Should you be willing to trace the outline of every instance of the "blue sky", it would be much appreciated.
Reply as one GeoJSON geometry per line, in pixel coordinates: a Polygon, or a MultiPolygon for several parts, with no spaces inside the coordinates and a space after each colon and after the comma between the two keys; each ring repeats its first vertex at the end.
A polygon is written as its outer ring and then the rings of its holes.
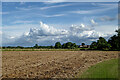
{"type": "Polygon", "coordinates": [[[3,2],[119,2],[119,0],[0,0],[3,2]]]}
{"type": "Polygon", "coordinates": [[[10,45],[14,46],[18,45],[25,46],[31,46],[37,43],[41,45],[54,45],[55,41],[59,41],[62,43],[69,41],[74,42],[78,44],[85,42],[88,44],[92,43],[91,42],[96,40],[101,36],[105,37],[107,40],[109,36],[115,34],[114,31],[118,26],[118,21],[117,17],[118,13],[118,3],[116,2],[51,2],[53,3],[45,2],[3,2],[2,5],[2,25],[3,31],[2,29],[3,39],[3,45],[10,45]]]}

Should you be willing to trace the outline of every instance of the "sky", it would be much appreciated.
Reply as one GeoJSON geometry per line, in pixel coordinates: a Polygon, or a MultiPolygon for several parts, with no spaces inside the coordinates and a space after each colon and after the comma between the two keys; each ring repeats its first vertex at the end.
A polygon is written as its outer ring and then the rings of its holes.
{"type": "Polygon", "coordinates": [[[3,2],[119,2],[119,0],[0,0],[3,2]]]}
{"type": "Polygon", "coordinates": [[[115,34],[115,31],[118,27],[118,3],[116,2],[2,2],[2,12],[0,12],[1,15],[2,13],[2,31],[0,31],[0,33],[2,36],[2,42],[3,46],[32,46],[36,44],[43,45],[41,46],[53,45],[58,41],[62,43],[69,42],[73,42],[79,45],[82,43],[91,44],[91,42],[96,41],[99,37],[103,37],[107,39],[111,36],[115,34]]]}

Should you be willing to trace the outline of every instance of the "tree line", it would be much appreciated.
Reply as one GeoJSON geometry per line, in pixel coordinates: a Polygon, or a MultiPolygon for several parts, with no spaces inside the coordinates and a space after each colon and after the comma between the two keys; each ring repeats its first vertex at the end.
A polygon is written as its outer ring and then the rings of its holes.
{"type": "Polygon", "coordinates": [[[117,32],[117,34],[112,36],[112,38],[111,36],[107,42],[103,37],[98,38],[100,39],[95,42],[92,42],[91,46],[90,47],[91,49],[98,50],[120,50],[120,29],[119,29],[114,32],[117,32]]]}
{"type": "MultiPolygon", "coordinates": [[[[16,49],[14,48],[19,49],[74,49],[79,47],[81,45],[76,45],[76,43],[69,42],[62,44],[60,42],[56,42],[54,46],[50,45],[52,46],[40,46],[37,44],[36,44],[32,47],[25,47],[21,46],[11,47],[13,46],[2,47],[3,49],[7,48],[12,49],[16,49]]],[[[85,45],[85,43],[80,44],[83,45],[85,45]]]]}
{"type": "MultiPolygon", "coordinates": [[[[117,34],[112,36],[112,38],[111,36],[107,42],[106,39],[102,38],[104,37],[99,37],[99,39],[98,40],[91,43],[90,48],[87,49],[94,50],[120,50],[120,29],[119,29],[114,32],[117,32],[117,34]]],[[[37,44],[36,44],[32,47],[21,47],[23,46],[11,47],[13,46],[2,47],[3,49],[8,48],[12,48],[10,49],[14,48],[18,48],[22,49],[26,48],[35,49],[42,49],[40,48],[45,49],[43,48],[50,49],[72,49],[79,48],[80,45],[76,45],[76,43],[69,42],[61,44],[60,42],[56,42],[54,46],[50,45],[52,46],[40,46],[37,44]]],[[[84,43],[80,44],[83,46],[86,44],[84,43]]]]}
{"type": "Polygon", "coordinates": [[[35,44],[34,48],[39,48],[37,49],[42,48],[49,48],[54,49],[52,48],[57,49],[73,49],[78,48],[78,45],[74,44],[76,43],[69,42],[62,44],[60,42],[56,42],[54,46],[38,46],[38,44],[35,44]]]}

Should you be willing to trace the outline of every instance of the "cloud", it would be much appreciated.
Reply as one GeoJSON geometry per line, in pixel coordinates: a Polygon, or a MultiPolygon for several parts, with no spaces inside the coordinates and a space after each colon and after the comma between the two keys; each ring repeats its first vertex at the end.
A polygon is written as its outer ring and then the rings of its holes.
{"type": "Polygon", "coordinates": [[[57,29],[51,26],[49,26],[45,24],[42,22],[40,22],[40,29],[34,29],[36,28],[30,29],[29,37],[30,36],[36,35],[39,36],[53,36],[64,35],[68,33],[68,31],[63,29],[57,29]]]}
{"type": "Polygon", "coordinates": [[[12,22],[14,24],[19,24],[17,23],[26,24],[34,22],[32,21],[23,21],[20,20],[12,22]]]}
{"type": "Polygon", "coordinates": [[[60,2],[55,2],[51,1],[42,2],[45,4],[51,4],[62,3],[62,1],[60,2]]]}
{"type": "Polygon", "coordinates": [[[43,10],[51,8],[56,8],[61,7],[70,6],[74,4],[64,4],[62,5],[58,5],[45,7],[42,7],[39,9],[43,10]]]}
{"type": "Polygon", "coordinates": [[[116,3],[106,3],[108,4],[102,3],[96,3],[97,6],[106,7],[112,7],[110,6],[114,7],[118,7],[118,4],[116,3]]]}
{"type": "Polygon", "coordinates": [[[44,22],[40,22],[40,26],[39,29],[33,28],[30,29],[30,31],[25,33],[19,37],[15,38],[15,41],[14,39],[12,43],[11,40],[14,38],[12,37],[7,37],[9,36],[2,38],[8,40],[8,41],[3,41],[3,44],[6,45],[10,45],[13,46],[11,45],[18,46],[16,45],[27,46],[32,46],[36,43],[40,43],[42,45],[50,45],[54,44],[55,41],[53,39],[57,40],[55,39],[59,40],[59,38],[63,36],[68,34],[68,31],[63,29],[57,29],[51,26],[47,26],[49,25],[42,23],[44,22]],[[8,43],[9,39],[11,41],[8,43]]]}
{"type": "MultiPolygon", "coordinates": [[[[56,8],[68,6],[74,5],[76,4],[64,4],[60,5],[57,5],[44,7],[26,7],[28,8],[24,7],[20,8],[21,7],[16,7],[16,9],[23,11],[36,10],[34,9],[39,10],[44,10],[54,8],[56,8]]],[[[24,3],[24,2],[23,1],[23,3],[24,3]]],[[[45,1],[45,3],[46,3],[46,2],[45,1]]],[[[48,3],[49,3],[49,2],[48,1],[48,3]]]]}
{"type": "Polygon", "coordinates": [[[0,16],[1,15],[9,14],[9,12],[0,12],[0,16]]]}
{"type": "Polygon", "coordinates": [[[119,6],[117,4],[113,4],[115,5],[111,7],[112,6],[104,6],[104,8],[102,10],[101,8],[99,9],[87,10],[81,10],[69,11],[69,13],[82,14],[93,14],[105,12],[109,10],[111,10],[117,8],[119,6]]]}
{"type": "Polygon", "coordinates": [[[102,36],[107,36],[102,33],[98,32],[97,32],[93,29],[92,29],[90,25],[89,27],[83,24],[79,25],[81,26],[76,25],[72,25],[72,27],[70,27],[70,31],[71,35],[73,35],[81,39],[81,38],[85,37],[83,38],[91,37],[89,38],[94,38],[102,36]]]}
{"type": "Polygon", "coordinates": [[[12,36],[10,36],[2,32],[2,34],[0,34],[1,38],[2,36],[2,41],[0,41],[0,45],[6,46],[5,45],[9,46],[9,44],[14,42],[17,38],[15,38],[12,36]]]}
{"type": "Polygon", "coordinates": [[[69,41],[74,42],[78,44],[82,43],[80,42],[86,42],[84,43],[90,44],[90,42],[97,39],[101,36],[103,37],[107,37],[109,35],[102,33],[98,32],[91,28],[91,26],[86,26],[86,25],[82,23],[79,25],[74,25],[74,24],[68,28],[71,28],[69,29],[57,29],[53,27],[43,23],[44,22],[40,22],[40,27],[36,28],[31,28],[30,31],[25,33],[19,37],[10,36],[8,37],[4,36],[3,40],[3,44],[5,45],[18,46],[18,45],[23,46],[32,46],[37,43],[37,44],[44,45],[53,45],[56,43],[54,42],[60,41],[62,43],[68,42],[69,41]],[[6,40],[8,41],[4,41],[4,39],[6,40]]]}
{"type": "Polygon", "coordinates": [[[79,10],[75,11],[70,11],[70,13],[83,14],[92,14],[93,12],[94,11],[82,10],[79,10]]]}
{"type": "Polygon", "coordinates": [[[95,0],[0,0],[3,2],[22,2],[20,1],[27,2],[119,2],[119,0],[99,0],[101,1],[95,0]]]}
{"type": "Polygon", "coordinates": [[[14,7],[18,10],[20,11],[13,11],[16,12],[20,12],[24,11],[37,10],[38,9],[39,11],[40,7],[35,7],[31,5],[30,6],[22,7],[14,7]]]}
{"type": "Polygon", "coordinates": [[[92,18],[91,21],[93,27],[97,25],[97,24],[92,18]]]}
{"type": "Polygon", "coordinates": [[[74,34],[75,33],[79,33],[84,31],[88,31],[92,29],[91,28],[86,26],[83,24],[79,25],[73,25],[70,27],[70,31],[74,34]]]}
{"type": "Polygon", "coordinates": [[[104,17],[100,17],[99,20],[102,21],[113,21],[117,19],[116,17],[103,16],[104,17]]]}
{"type": "Polygon", "coordinates": [[[8,34],[15,37],[20,36],[25,32],[28,32],[30,28],[34,28],[32,27],[36,28],[39,27],[39,24],[15,24],[11,23],[14,25],[2,25],[2,31],[6,34],[8,34]]]}
{"type": "Polygon", "coordinates": [[[67,0],[56,0],[58,1],[54,0],[47,0],[44,2],[53,3],[64,2],[67,0]]]}
{"type": "Polygon", "coordinates": [[[44,17],[49,17],[47,18],[52,17],[56,17],[65,16],[65,14],[55,14],[53,15],[41,15],[44,17]]]}
{"type": "Polygon", "coordinates": [[[20,6],[21,5],[25,4],[25,2],[20,2],[20,6]]]}
{"type": "Polygon", "coordinates": [[[106,7],[112,7],[110,6],[114,7],[117,7],[119,5],[116,3],[106,3],[108,4],[104,3],[98,3],[95,2],[91,3],[93,6],[106,7]]]}

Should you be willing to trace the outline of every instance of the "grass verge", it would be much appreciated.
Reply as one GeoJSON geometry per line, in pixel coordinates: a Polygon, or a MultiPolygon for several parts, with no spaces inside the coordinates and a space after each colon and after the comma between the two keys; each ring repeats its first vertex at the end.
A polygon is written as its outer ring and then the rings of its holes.
{"type": "Polygon", "coordinates": [[[118,59],[110,59],[112,60],[105,61],[92,66],[87,70],[80,76],[79,74],[78,77],[79,78],[118,78],[118,59]]]}

